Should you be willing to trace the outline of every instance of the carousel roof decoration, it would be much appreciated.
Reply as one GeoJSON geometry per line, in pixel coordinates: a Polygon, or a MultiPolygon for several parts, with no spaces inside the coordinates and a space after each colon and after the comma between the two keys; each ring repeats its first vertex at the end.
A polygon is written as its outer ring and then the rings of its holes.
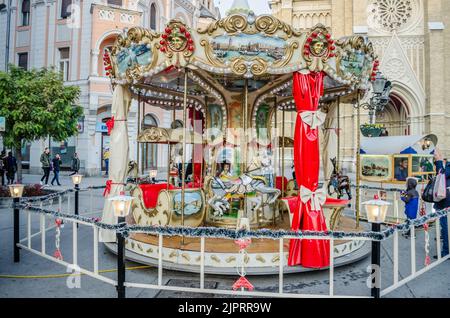
{"type": "Polygon", "coordinates": [[[271,15],[255,16],[249,7],[247,1],[236,0],[227,16],[198,30],[191,30],[180,20],[171,20],[163,31],[158,33],[139,27],[126,30],[118,38],[111,51],[108,71],[114,84],[122,84],[131,86],[131,90],[135,95],[139,94],[146,101],[162,108],[170,109],[183,107],[183,88],[176,83],[188,71],[188,106],[204,111],[211,104],[219,105],[223,113],[223,129],[227,127],[230,116],[227,105],[239,99],[246,82],[248,86],[249,120],[254,122],[259,107],[278,95],[278,105],[279,109],[294,110],[295,106],[292,96],[292,73],[298,71],[302,72],[321,71],[325,72],[325,93],[320,102],[327,103],[338,98],[352,100],[357,92],[369,89],[373,75],[379,67],[372,45],[364,36],[354,36],[335,40],[327,28],[319,24],[309,32],[300,32],[284,22],[271,15]]]}
{"type": "MultiPolygon", "coordinates": [[[[183,136],[184,130],[181,126],[181,128],[170,129],[157,127],[151,127],[146,129],[140,133],[137,139],[139,143],[167,144],[178,144],[183,142],[183,136]]],[[[202,135],[197,133],[193,131],[188,131],[186,135],[186,144],[203,144],[203,140],[202,135]]]]}

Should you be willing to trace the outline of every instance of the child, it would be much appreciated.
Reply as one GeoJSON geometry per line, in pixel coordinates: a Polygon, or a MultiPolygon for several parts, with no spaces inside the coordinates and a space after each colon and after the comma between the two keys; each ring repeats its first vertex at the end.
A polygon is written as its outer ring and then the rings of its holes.
{"type": "MultiPolygon", "coordinates": [[[[405,213],[408,219],[412,220],[417,218],[417,214],[419,205],[419,194],[417,190],[416,191],[417,184],[417,180],[414,178],[408,178],[406,182],[407,188],[406,192],[402,192],[401,194],[401,198],[405,203],[405,213]]],[[[408,237],[409,237],[410,233],[410,231],[409,231],[403,236],[408,237]]]]}

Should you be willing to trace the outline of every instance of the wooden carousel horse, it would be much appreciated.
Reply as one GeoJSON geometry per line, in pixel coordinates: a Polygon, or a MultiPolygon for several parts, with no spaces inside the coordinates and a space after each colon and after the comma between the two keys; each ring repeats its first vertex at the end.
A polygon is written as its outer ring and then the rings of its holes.
{"type": "Polygon", "coordinates": [[[350,180],[348,176],[343,176],[339,170],[338,172],[337,165],[337,159],[332,157],[331,161],[333,165],[333,172],[331,176],[330,181],[328,185],[328,193],[331,197],[333,194],[337,194],[337,198],[340,199],[344,196],[344,191],[345,191],[350,201],[352,199],[351,192],[351,185],[350,180]]]}
{"type": "Polygon", "coordinates": [[[233,181],[224,181],[217,177],[211,178],[209,181],[209,187],[214,195],[208,200],[208,204],[213,208],[215,217],[221,217],[231,207],[226,197],[230,194],[233,195],[243,195],[254,192],[260,195],[261,199],[255,207],[255,211],[259,211],[263,207],[274,203],[281,194],[280,190],[266,186],[264,181],[257,177],[245,174],[233,181]]]}
{"type": "Polygon", "coordinates": [[[138,180],[139,176],[138,169],[138,165],[135,161],[131,160],[128,164],[127,177],[128,177],[127,182],[132,183],[136,183],[138,180]]]}

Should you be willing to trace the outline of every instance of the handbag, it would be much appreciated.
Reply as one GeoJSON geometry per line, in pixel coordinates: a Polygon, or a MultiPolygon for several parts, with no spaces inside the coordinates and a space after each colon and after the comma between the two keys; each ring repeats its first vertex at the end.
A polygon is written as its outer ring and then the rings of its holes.
{"type": "Polygon", "coordinates": [[[434,203],[435,202],[439,202],[445,199],[446,199],[447,186],[446,185],[446,177],[444,173],[439,173],[436,178],[435,184],[433,190],[434,203]]]}
{"type": "Polygon", "coordinates": [[[434,203],[434,190],[436,179],[436,177],[433,177],[428,183],[425,188],[422,194],[422,200],[429,203],[434,203]]]}

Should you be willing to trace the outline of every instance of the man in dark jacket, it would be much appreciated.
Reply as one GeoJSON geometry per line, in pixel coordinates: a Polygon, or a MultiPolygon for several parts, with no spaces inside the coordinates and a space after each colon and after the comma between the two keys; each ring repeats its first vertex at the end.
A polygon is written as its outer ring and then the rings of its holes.
{"type": "Polygon", "coordinates": [[[59,179],[59,175],[60,169],[62,162],[59,154],[56,154],[52,161],[53,167],[54,176],[51,182],[52,187],[53,186],[55,181],[57,182],[58,186],[61,186],[59,179]]]}
{"type": "Polygon", "coordinates": [[[72,173],[68,176],[72,176],[78,174],[80,167],[80,159],[78,157],[77,153],[74,153],[73,157],[72,158],[72,162],[71,167],[72,173]]]}
{"type": "Polygon", "coordinates": [[[45,148],[44,152],[42,153],[40,158],[41,166],[44,172],[44,174],[41,179],[40,183],[43,184],[45,179],[45,186],[46,184],[47,186],[50,173],[51,160],[50,159],[50,152],[48,148],[45,148]]]}
{"type": "Polygon", "coordinates": [[[5,184],[5,180],[6,164],[6,151],[4,150],[1,151],[0,160],[0,167],[1,185],[4,186],[5,184]]]}
{"type": "MultiPolygon", "coordinates": [[[[445,173],[446,179],[447,190],[446,199],[443,200],[434,204],[434,209],[438,211],[445,209],[450,207],[450,189],[449,191],[450,183],[450,162],[448,162],[445,167],[444,164],[443,157],[439,149],[435,150],[436,169],[437,173],[441,172],[445,173]]],[[[447,214],[440,219],[441,231],[441,238],[443,241],[441,253],[443,257],[449,254],[448,226],[448,221],[447,214]]]]}
{"type": "Polygon", "coordinates": [[[8,184],[14,184],[15,174],[16,173],[18,168],[16,159],[12,154],[12,152],[8,152],[8,155],[6,159],[6,171],[8,182],[8,184]]]}

